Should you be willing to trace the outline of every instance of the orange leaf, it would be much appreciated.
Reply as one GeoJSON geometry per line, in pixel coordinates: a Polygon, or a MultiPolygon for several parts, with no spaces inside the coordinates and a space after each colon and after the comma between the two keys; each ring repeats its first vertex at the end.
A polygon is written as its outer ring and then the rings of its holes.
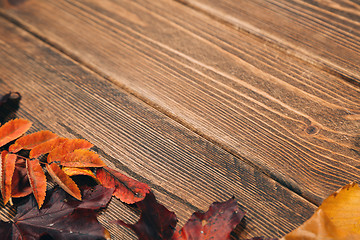
{"type": "Polygon", "coordinates": [[[43,143],[35,147],[30,151],[29,158],[37,158],[41,155],[48,153],[68,140],[69,139],[63,138],[56,138],[43,143]]]}
{"type": "Polygon", "coordinates": [[[60,164],[67,167],[101,167],[106,166],[106,164],[102,162],[99,155],[94,152],[84,149],[78,149],[73,152],[66,155],[61,159],[61,163],[60,164]]]}
{"type": "Polygon", "coordinates": [[[9,148],[9,152],[15,153],[23,149],[29,150],[43,143],[53,139],[57,137],[57,135],[51,132],[46,130],[47,131],[42,131],[36,132],[32,134],[27,135],[20,138],[12,145],[9,148]]]}
{"type": "Polygon", "coordinates": [[[24,197],[32,193],[32,191],[26,168],[26,162],[25,160],[21,158],[17,158],[15,165],[15,170],[12,179],[12,186],[11,197],[14,198],[24,197]]]}
{"type": "Polygon", "coordinates": [[[94,180],[98,181],[98,180],[94,174],[90,169],[86,168],[79,168],[67,167],[63,167],[62,169],[66,174],[70,176],[83,175],[92,177],[94,180]]]}
{"type": "Polygon", "coordinates": [[[94,146],[93,145],[93,144],[83,139],[70,139],[66,141],[61,145],[52,150],[49,154],[47,159],[48,163],[50,163],[54,161],[61,161],[65,155],[72,152],[77,149],[88,149],[94,146]]]}
{"type": "Polygon", "coordinates": [[[109,188],[115,188],[113,195],[122,201],[126,203],[131,204],[141,201],[145,198],[146,194],[150,192],[150,188],[147,184],[137,181],[124,175],[119,172],[108,167],[98,168],[96,172],[96,175],[102,185],[109,188]]]}
{"type": "Polygon", "coordinates": [[[2,181],[1,188],[4,204],[5,204],[10,200],[11,196],[11,192],[12,188],[11,187],[12,179],[15,168],[15,164],[17,157],[18,156],[14,154],[10,154],[6,151],[2,151],[1,155],[2,163],[2,181]]]}
{"type": "Polygon", "coordinates": [[[26,162],[26,166],[29,179],[32,189],[33,193],[38,204],[39,209],[40,209],[45,199],[46,193],[46,177],[44,172],[40,164],[38,159],[32,159],[34,160],[27,159],[26,162]]]}
{"type": "Polygon", "coordinates": [[[46,167],[48,171],[48,172],[55,182],[68,193],[74,197],[79,200],[81,200],[81,193],[78,187],[74,181],[55,163],[53,162],[54,163],[46,164],[46,167]]]}
{"type": "Polygon", "coordinates": [[[2,126],[0,128],[0,147],[14,140],[22,135],[30,128],[32,124],[30,121],[23,119],[15,119],[6,123],[2,126]]]}

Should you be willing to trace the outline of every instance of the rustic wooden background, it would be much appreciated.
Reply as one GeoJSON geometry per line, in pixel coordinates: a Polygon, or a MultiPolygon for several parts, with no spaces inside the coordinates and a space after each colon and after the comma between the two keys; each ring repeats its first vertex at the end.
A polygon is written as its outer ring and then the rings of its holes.
{"type": "MultiPolygon", "coordinates": [[[[1,0],[0,21],[0,95],[12,90],[20,92],[23,97],[16,115],[34,122],[33,130],[48,129],[62,136],[84,138],[95,144],[96,149],[107,163],[134,178],[149,184],[160,202],[177,214],[181,226],[196,209],[206,211],[211,202],[228,200],[233,195],[248,214],[232,235],[234,239],[244,239],[254,236],[280,237],[298,226],[310,216],[325,197],[350,181],[359,181],[360,171],[360,2],[351,0],[160,0],[155,1],[135,0],[1,0]]],[[[138,211],[115,200],[100,218],[115,239],[137,239],[132,231],[107,222],[115,218],[134,223],[138,217],[138,211]]]]}

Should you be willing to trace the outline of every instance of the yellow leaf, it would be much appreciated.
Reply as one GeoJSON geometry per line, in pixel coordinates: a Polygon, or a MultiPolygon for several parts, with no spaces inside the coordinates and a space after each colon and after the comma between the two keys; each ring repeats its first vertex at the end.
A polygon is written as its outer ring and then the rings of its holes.
{"type": "Polygon", "coordinates": [[[354,183],[350,183],[337,191],[324,200],[313,216],[302,225],[292,232],[280,239],[281,240],[355,240],[360,239],[360,188],[358,184],[354,183]]]}

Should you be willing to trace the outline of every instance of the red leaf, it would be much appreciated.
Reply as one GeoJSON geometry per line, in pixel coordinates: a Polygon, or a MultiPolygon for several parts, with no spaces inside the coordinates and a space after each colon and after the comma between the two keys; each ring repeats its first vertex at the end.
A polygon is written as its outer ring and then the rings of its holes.
{"type": "Polygon", "coordinates": [[[18,156],[14,154],[10,154],[6,151],[2,151],[1,155],[2,163],[2,179],[1,190],[3,198],[4,204],[5,204],[10,200],[12,187],[11,188],[12,183],[12,179],[15,168],[15,164],[17,157],[18,156]]]}
{"type": "Polygon", "coordinates": [[[38,206],[40,209],[45,199],[46,191],[46,177],[44,172],[40,164],[38,159],[32,159],[34,160],[27,159],[26,162],[26,166],[28,175],[33,193],[38,204],[38,206]]]}
{"type": "Polygon", "coordinates": [[[114,196],[126,203],[131,204],[141,201],[145,198],[146,194],[150,192],[149,186],[145,183],[139,182],[124,175],[119,172],[108,167],[98,168],[96,172],[96,175],[102,185],[105,187],[115,188],[114,196]]]}
{"type": "Polygon", "coordinates": [[[151,240],[155,239],[168,240],[172,237],[177,223],[177,219],[175,213],[169,211],[162,205],[157,202],[153,193],[151,192],[146,195],[144,200],[135,204],[142,210],[139,221],[135,224],[127,224],[120,220],[113,222],[130,228],[135,231],[140,240],[151,240]]]}
{"type": "Polygon", "coordinates": [[[9,152],[15,153],[23,149],[29,150],[43,143],[53,139],[57,137],[57,135],[49,131],[39,131],[41,132],[36,132],[32,134],[27,135],[20,138],[12,145],[9,148],[9,152]]]}
{"type": "Polygon", "coordinates": [[[176,233],[172,239],[175,240],[186,240],[195,239],[199,240],[216,239],[221,239],[225,240],[230,239],[230,234],[233,229],[239,224],[245,213],[238,208],[236,201],[233,198],[225,202],[219,203],[214,203],[210,206],[209,210],[205,213],[201,213],[197,212],[193,214],[186,224],[184,226],[179,233],[176,233]]]}
{"type": "Polygon", "coordinates": [[[53,162],[54,163],[46,164],[46,167],[48,171],[48,172],[55,182],[68,193],[74,197],[79,200],[81,200],[81,193],[78,187],[74,181],[55,163],[53,162]]]}
{"type": "Polygon", "coordinates": [[[23,119],[15,119],[6,123],[2,126],[0,128],[0,147],[14,140],[22,135],[30,128],[32,124],[30,121],[23,119]]]}
{"type": "Polygon", "coordinates": [[[68,154],[63,157],[60,164],[67,167],[101,167],[106,166],[106,164],[102,162],[99,155],[94,152],[84,149],[77,149],[73,152],[68,154]]]}
{"type": "Polygon", "coordinates": [[[32,191],[27,173],[26,164],[25,160],[21,158],[17,158],[15,166],[15,170],[12,179],[12,187],[11,194],[12,198],[17,198],[26,196],[32,193],[32,191]]]}
{"type": "Polygon", "coordinates": [[[93,144],[83,139],[69,139],[59,146],[53,149],[49,154],[47,159],[48,163],[55,161],[61,161],[65,155],[72,152],[77,149],[88,149],[94,146],[93,145],[93,144]]]}
{"type": "Polygon", "coordinates": [[[68,196],[62,189],[58,188],[47,193],[47,198],[43,206],[40,210],[36,207],[37,203],[32,195],[25,203],[19,206],[17,214],[11,222],[6,222],[0,221],[0,233],[1,239],[7,240],[28,239],[49,239],[66,240],[71,239],[75,240],[86,239],[91,240],[106,239],[110,239],[109,233],[98,222],[96,216],[96,210],[106,207],[112,196],[113,189],[108,189],[99,185],[92,189],[88,188],[83,191],[83,201],[78,201],[68,196]]]}
{"type": "Polygon", "coordinates": [[[35,147],[30,151],[29,158],[37,158],[41,155],[51,152],[51,151],[65,142],[69,140],[65,138],[56,138],[43,143],[35,147]]]}

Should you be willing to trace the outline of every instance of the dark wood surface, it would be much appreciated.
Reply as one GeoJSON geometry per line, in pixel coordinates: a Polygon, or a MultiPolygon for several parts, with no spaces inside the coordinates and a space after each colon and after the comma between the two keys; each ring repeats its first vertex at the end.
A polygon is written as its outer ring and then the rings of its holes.
{"type": "MultiPolygon", "coordinates": [[[[350,181],[357,181],[360,174],[360,103],[358,37],[358,6],[335,11],[334,6],[347,6],[353,3],[328,1],[327,7],[312,7],[317,2],[301,1],[258,2],[254,1],[134,1],[87,0],[75,1],[31,0],[17,6],[0,10],[0,94],[12,90],[21,92],[23,96],[17,116],[31,119],[37,129],[48,129],[66,137],[81,137],[91,141],[107,163],[133,177],[150,185],[161,202],[177,214],[182,226],[194,210],[206,210],[213,201],[223,201],[234,195],[247,212],[246,220],[235,230],[234,239],[262,235],[278,238],[298,226],[309,217],[325,197],[350,181]],[[343,31],[345,27],[354,29],[345,35],[343,42],[329,40],[334,32],[329,25],[316,25],[325,15],[326,10],[337,16],[330,21],[349,21],[352,25],[329,23],[343,31]],[[283,7],[275,15],[267,14],[271,6],[293,6],[291,11],[283,7]],[[326,33],[322,43],[313,33],[320,30],[326,33]],[[307,19],[298,17],[299,13],[306,14],[307,19]],[[295,17],[300,24],[290,23],[295,17]],[[308,24],[307,31],[300,27],[308,24]]],[[[137,220],[137,210],[114,200],[109,209],[100,217],[110,231],[114,239],[136,239],[133,232],[106,222],[118,218],[133,222],[137,220]]]]}

